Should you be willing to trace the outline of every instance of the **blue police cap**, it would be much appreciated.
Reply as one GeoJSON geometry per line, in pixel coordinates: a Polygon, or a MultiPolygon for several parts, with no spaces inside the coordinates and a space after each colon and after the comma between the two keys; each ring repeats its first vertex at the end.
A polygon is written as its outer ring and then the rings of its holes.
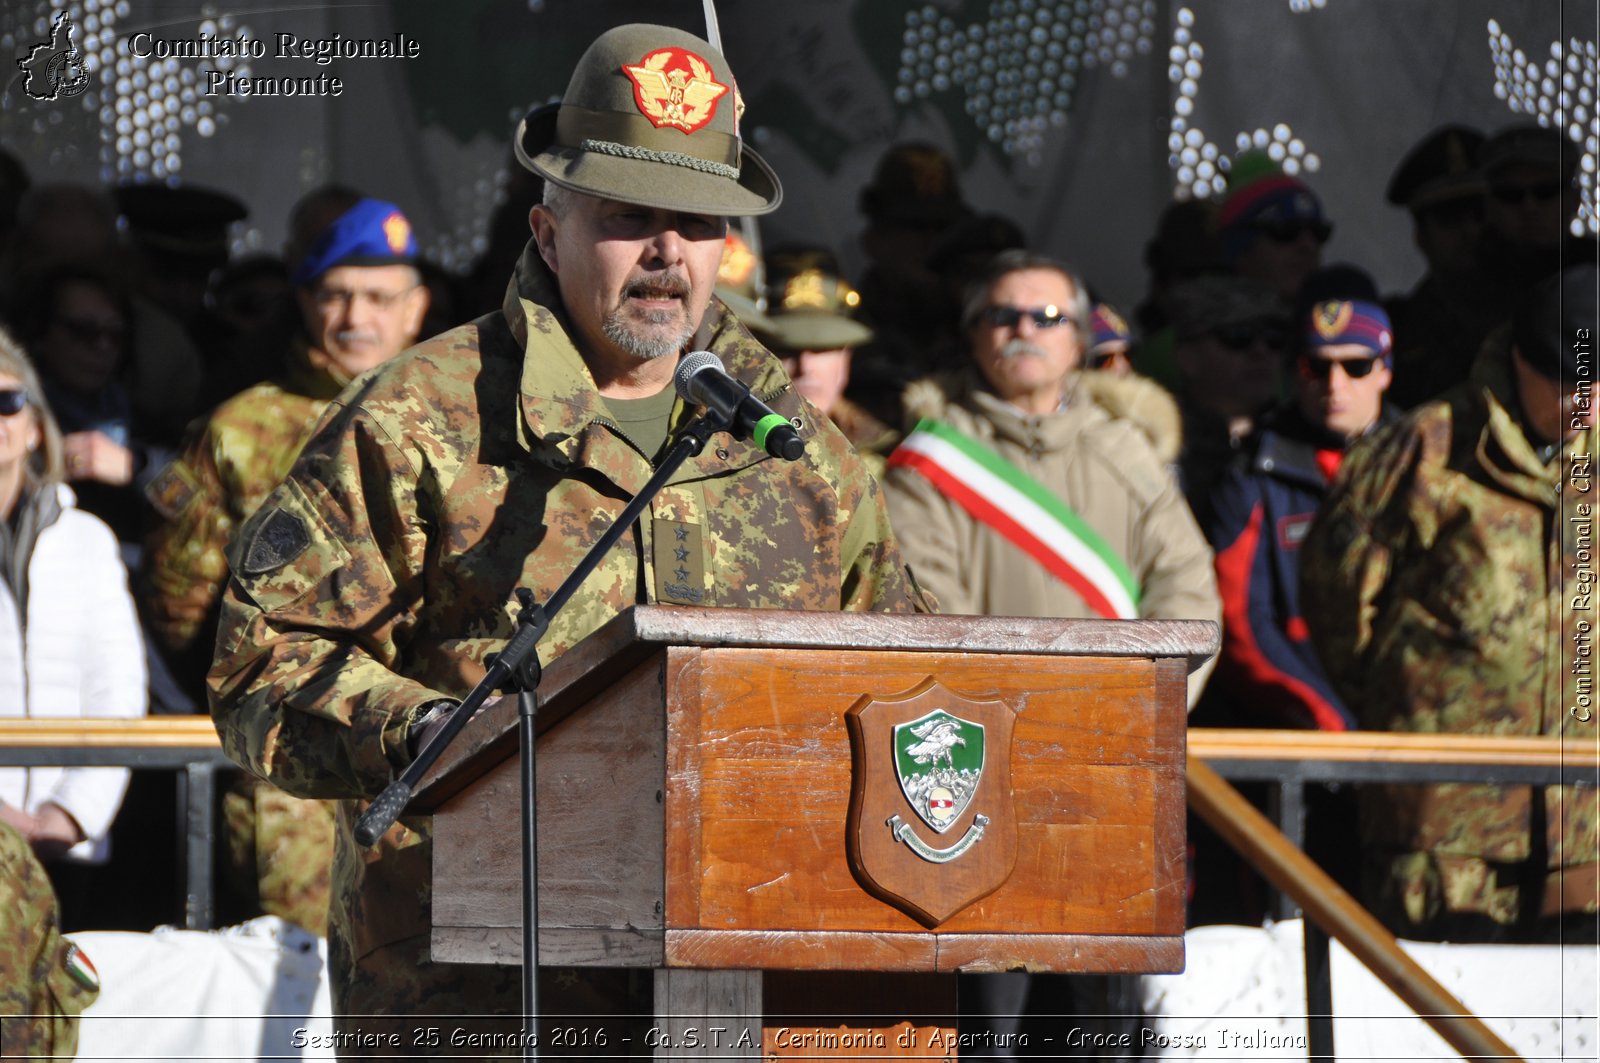
{"type": "Polygon", "coordinates": [[[365,197],[336,219],[313,244],[291,279],[297,287],[309,283],[336,266],[376,266],[414,263],[418,255],[418,246],[410,222],[395,204],[365,197]]]}

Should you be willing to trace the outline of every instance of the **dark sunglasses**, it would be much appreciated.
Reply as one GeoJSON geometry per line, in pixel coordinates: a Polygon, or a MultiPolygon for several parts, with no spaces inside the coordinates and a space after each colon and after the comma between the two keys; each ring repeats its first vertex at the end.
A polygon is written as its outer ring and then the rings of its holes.
{"type": "Polygon", "coordinates": [[[1319,245],[1327,242],[1331,235],[1332,224],[1322,220],[1313,221],[1284,221],[1259,223],[1252,226],[1254,230],[1280,243],[1292,243],[1300,239],[1304,234],[1309,233],[1319,245]]]}
{"type": "Polygon", "coordinates": [[[1539,202],[1548,202],[1559,195],[1564,187],[1559,180],[1528,185],[1508,184],[1491,184],[1490,193],[1497,201],[1510,206],[1516,206],[1528,200],[1535,200],[1539,202]]]}
{"type": "Polygon", "coordinates": [[[1305,356],[1299,360],[1300,371],[1307,379],[1325,382],[1330,381],[1334,366],[1339,366],[1348,378],[1355,379],[1366,378],[1380,362],[1379,356],[1348,359],[1328,359],[1305,356]]]}
{"type": "Polygon", "coordinates": [[[118,324],[106,324],[88,319],[67,317],[55,317],[55,322],[59,325],[76,341],[88,345],[106,339],[119,344],[123,341],[126,333],[125,325],[118,324]]]}
{"type": "Polygon", "coordinates": [[[1286,348],[1287,334],[1281,326],[1266,324],[1243,323],[1219,326],[1210,333],[1218,342],[1235,351],[1246,351],[1259,345],[1274,351],[1282,351],[1286,348]]]}
{"type": "Polygon", "coordinates": [[[0,416],[9,416],[17,414],[26,407],[28,400],[28,394],[26,389],[0,389],[0,416]]]}
{"type": "Polygon", "coordinates": [[[1042,329],[1052,328],[1070,320],[1059,308],[1052,306],[1040,309],[1028,309],[1005,305],[994,305],[986,308],[979,314],[979,320],[990,326],[1008,328],[1015,328],[1024,317],[1031,319],[1035,326],[1042,329]]]}

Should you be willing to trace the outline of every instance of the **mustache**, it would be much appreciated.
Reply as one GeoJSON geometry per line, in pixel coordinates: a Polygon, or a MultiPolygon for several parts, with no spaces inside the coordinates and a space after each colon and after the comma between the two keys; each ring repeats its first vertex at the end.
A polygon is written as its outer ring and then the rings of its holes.
{"type": "Polygon", "coordinates": [[[341,330],[335,334],[336,340],[343,345],[348,345],[362,343],[376,343],[380,340],[376,333],[366,330],[341,330]]]}
{"type": "Polygon", "coordinates": [[[664,296],[687,299],[692,289],[688,278],[679,272],[670,270],[660,275],[636,279],[629,282],[624,290],[624,296],[632,298],[657,298],[664,296]]]}
{"type": "Polygon", "coordinates": [[[1045,357],[1047,352],[1036,344],[1019,337],[1008,341],[999,352],[1000,359],[1008,359],[1023,356],[1045,357]]]}

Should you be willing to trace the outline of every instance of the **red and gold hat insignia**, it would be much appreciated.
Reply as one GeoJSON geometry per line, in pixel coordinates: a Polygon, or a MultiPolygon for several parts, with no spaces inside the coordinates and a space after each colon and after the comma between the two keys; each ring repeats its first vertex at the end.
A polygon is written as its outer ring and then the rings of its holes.
{"type": "Polygon", "coordinates": [[[388,248],[396,255],[402,255],[406,252],[411,230],[408,222],[399,212],[393,212],[382,222],[382,228],[388,248]]]}
{"type": "Polygon", "coordinates": [[[1346,301],[1328,301],[1318,304],[1314,309],[1312,315],[1312,325],[1317,334],[1324,339],[1332,339],[1343,333],[1354,315],[1354,305],[1346,301]]]}
{"type": "Polygon", "coordinates": [[[674,127],[689,135],[712,121],[717,100],[729,91],[727,86],[716,81],[708,64],[699,56],[678,48],[666,48],[645,55],[637,66],[624,65],[622,69],[633,82],[636,103],[642,113],[657,127],[674,127]]]}
{"type": "Polygon", "coordinates": [[[736,233],[730,231],[727,235],[718,273],[718,283],[731,285],[737,288],[742,287],[749,281],[758,263],[758,259],[744,239],[736,233]]]}

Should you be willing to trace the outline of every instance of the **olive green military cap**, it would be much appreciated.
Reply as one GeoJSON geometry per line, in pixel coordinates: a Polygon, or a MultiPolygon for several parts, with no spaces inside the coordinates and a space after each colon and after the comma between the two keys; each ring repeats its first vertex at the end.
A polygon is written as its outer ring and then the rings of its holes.
{"type": "Polygon", "coordinates": [[[823,351],[858,347],[872,340],[874,331],[851,316],[860,305],[860,295],[841,277],[834,255],[822,249],[796,249],[775,252],[767,257],[768,291],[768,316],[771,324],[756,329],[759,335],[780,349],[796,351],[823,351]]]}
{"type": "Polygon", "coordinates": [[[519,126],[514,146],[519,162],[548,181],[579,193],[650,207],[722,216],[760,215],[779,207],[782,188],[770,166],[740,140],[738,127],[740,100],[725,58],[705,40],[673,27],[631,23],[605,32],[589,47],[578,63],[561,102],[532,110],[519,126]]]}

